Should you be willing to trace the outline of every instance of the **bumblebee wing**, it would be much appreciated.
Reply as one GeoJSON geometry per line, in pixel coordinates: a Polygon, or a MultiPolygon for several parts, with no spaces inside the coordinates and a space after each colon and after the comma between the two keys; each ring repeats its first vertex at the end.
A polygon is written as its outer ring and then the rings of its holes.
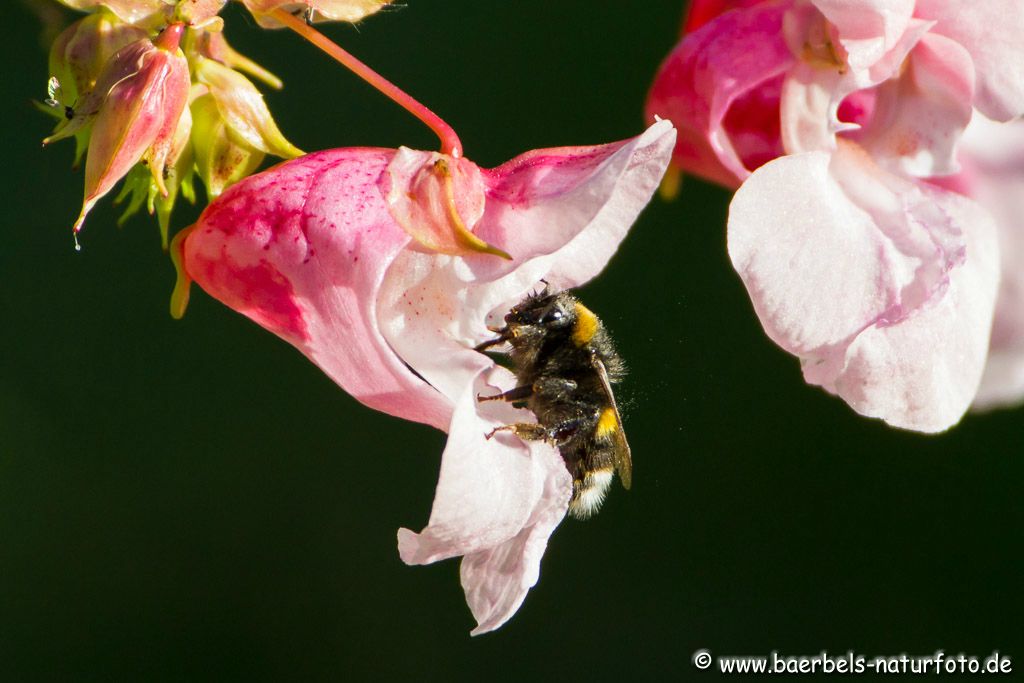
{"type": "Polygon", "coordinates": [[[615,468],[624,488],[629,489],[631,485],[632,464],[630,448],[626,439],[622,424],[621,416],[618,409],[611,386],[610,379],[604,362],[595,354],[591,360],[592,365],[599,376],[605,396],[614,413],[616,424],[611,437],[613,445],[613,455],[615,468]]]}

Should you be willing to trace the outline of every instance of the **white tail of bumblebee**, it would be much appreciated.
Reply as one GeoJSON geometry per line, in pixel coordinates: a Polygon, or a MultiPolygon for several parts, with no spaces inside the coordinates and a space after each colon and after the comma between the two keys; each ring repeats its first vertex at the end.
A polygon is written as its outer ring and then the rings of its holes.
{"type": "Polygon", "coordinates": [[[574,494],[569,504],[569,514],[578,519],[587,519],[599,510],[611,485],[613,478],[613,470],[609,468],[592,471],[587,473],[579,487],[574,490],[574,494]]]}

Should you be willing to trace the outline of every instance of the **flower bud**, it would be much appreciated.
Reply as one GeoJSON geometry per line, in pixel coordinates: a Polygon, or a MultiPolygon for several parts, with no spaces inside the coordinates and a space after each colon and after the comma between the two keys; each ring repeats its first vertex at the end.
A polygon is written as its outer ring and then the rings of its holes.
{"type": "Polygon", "coordinates": [[[167,250],[171,214],[180,192],[191,204],[195,202],[194,183],[194,156],[190,139],[192,127],[192,117],[187,106],[179,119],[164,173],[163,184],[168,194],[163,195],[145,164],[137,164],[130,170],[114,203],[119,204],[129,197],[128,204],[118,220],[119,228],[145,204],[150,215],[156,214],[160,231],[162,249],[167,250]]]}
{"type": "Polygon", "coordinates": [[[138,24],[147,20],[156,20],[172,9],[177,0],[58,0],[63,4],[76,10],[88,10],[96,8],[105,8],[111,11],[122,21],[134,24],[138,24]]]}
{"type": "MultiPolygon", "coordinates": [[[[62,32],[53,43],[49,57],[49,70],[53,90],[48,101],[52,112],[61,119],[58,131],[66,126],[69,119],[73,118],[79,103],[92,91],[103,68],[112,56],[123,47],[133,42],[147,37],[147,33],[142,29],[123,22],[107,11],[100,11],[78,20],[62,32]]],[[[75,164],[79,162],[88,144],[88,126],[77,129],[74,133],[76,143],[75,164]]]]}
{"type": "Polygon", "coordinates": [[[58,79],[64,95],[70,103],[74,103],[90,92],[107,61],[119,50],[128,44],[147,37],[147,33],[142,29],[123,22],[109,12],[100,11],[76,21],[59,35],[52,46],[49,57],[50,74],[58,79]]]}
{"type": "Polygon", "coordinates": [[[234,50],[228,43],[222,31],[199,31],[194,33],[196,37],[196,48],[201,55],[214,60],[228,67],[246,73],[276,90],[282,89],[283,82],[275,75],[260,65],[234,50]]]}
{"type": "Polygon", "coordinates": [[[261,94],[245,76],[214,60],[200,57],[195,65],[195,74],[198,81],[207,86],[223,119],[234,134],[252,148],[284,158],[299,157],[304,153],[288,141],[279,130],[261,94]]]}
{"type": "Polygon", "coordinates": [[[191,204],[195,202],[193,180],[195,173],[194,151],[190,139],[193,123],[193,118],[187,105],[180,116],[167,161],[164,183],[167,191],[166,196],[155,192],[155,183],[150,187],[150,213],[156,213],[160,230],[162,249],[167,250],[171,214],[180,192],[191,204]]]}
{"type": "Polygon", "coordinates": [[[261,26],[268,28],[277,28],[281,25],[265,14],[278,8],[291,13],[306,10],[313,21],[322,20],[331,20],[355,23],[372,14],[389,4],[391,0],[242,0],[261,26]]]}
{"type": "Polygon", "coordinates": [[[216,27],[221,29],[223,22],[217,16],[228,0],[178,0],[176,8],[176,19],[186,23],[193,28],[216,27]]]}
{"type": "Polygon", "coordinates": [[[265,158],[265,154],[247,144],[233,133],[220,113],[212,94],[203,94],[191,103],[195,165],[211,200],[220,195],[226,188],[255,171],[265,158]]]}
{"type": "Polygon", "coordinates": [[[110,87],[95,114],[86,163],[85,196],[82,209],[73,229],[78,232],[88,212],[98,199],[103,196],[138,162],[145,157],[154,181],[163,196],[169,194],[164,182],[164,172],[181,115],[187,104],[190,86],[187,61],[178,46],[184,29],[183,24],[172,24],[154,40],[140,40],[125,47],[110,60],[97,82],[94,95],[110,87]]]}

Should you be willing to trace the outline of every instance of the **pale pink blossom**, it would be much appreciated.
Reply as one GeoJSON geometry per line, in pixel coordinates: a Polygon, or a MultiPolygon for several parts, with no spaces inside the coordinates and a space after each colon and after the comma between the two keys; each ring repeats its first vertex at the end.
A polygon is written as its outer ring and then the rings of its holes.
{"type": "Polygon", "coordinates": [[[685,38],[662,65],[647,105],[648,116],[668,117],[681,129],[673,165],[731,187],[740,186],[729,212],[729,253],[769,337],[801,360],[805,379],[839,395],[857,411],[903,428],[933,433],[955,424],[977,394],[988,345],[999,267],[994,222],[984,207],[924,180],[957,173],[957,145],[976,110],[1004,120],[1024,111],[1022,82],[1024,11],[1020,3],[894,0],[767,0],[763,2],[696,2],[701,27],[685,38]]]}
{"type": "MultiPolygon", "coordinates": [[[[396,219],[409,217],[408,207],[392,207],[387,197],[411,189],[418,173],[408,171],[410,154],[434,164],[433,154],[385,149],[338,149],[311,154],[238,182],[211,204],[178,248],[185,272],[209,293],[294,345],[358,400],[377,410],[434,426],[449,433],[430,522],[421,532],[399,531],[399,553],[405,562],[417,565],[462,555],[462,583],[480,633],[495,629],[513,615],[538,577],[540,560],[549,537],[566,512],[572,482],[555,448],[504,434],[488,441],[484,436],[496,426],[531,418],[508,404],[476,401],[477,395],[512,389],[515,377],[473,348],[493,334],[486,329],[544,279],[554,288],[570,288],[589,280],[602,270],[662,177],[676,136],[670,124],[661,121],[636,138],[613,144],[530,151],[494,169],[482,169],[463,159],[459,165],[472,182],[459,184],[460,193],[480,192],[477,197],[458,197],[455,211],[481,211],[473,231],[476,237],[511,256],[511,260],[473,251],[447,255],[422,246],[396,219]]],[[[423,202],[439,201],[437,192],[423,193],[423,202]]]]}
{"type": "Polygon", "coordinates": [[[951,187],[973,198],[991,212],[997,222],[1002,269],[987,361],[979,390],[973,405],[978,410],[1018,404],[1024,400],[1024,120],[1019,119],[1007,124],[1000,124],[977,114],[966,131],[960,149],[963,172],[949,183],[951,187]]]}
{"type": "Polygon", "coordinates": [[[762,167],[738,190],[730,208],[728,243],[730,257],[746,286],[765,331],[772,340],[800,359],[805,380],[839,395],[859,413],[883,419],[894,426],[928,432],[940,431],[956,423],[975,397],[985,359],[998,276],[998,256],[994,224],[985,209],[962,196],[907,179],[878,167],[861,149],[843,141],[837,153],[811,152],[779,158],[762,167]]]}

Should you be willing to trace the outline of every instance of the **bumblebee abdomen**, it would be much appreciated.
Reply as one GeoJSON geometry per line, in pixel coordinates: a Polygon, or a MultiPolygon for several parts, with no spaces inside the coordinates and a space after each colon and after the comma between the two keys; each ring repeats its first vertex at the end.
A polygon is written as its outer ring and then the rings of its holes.
{"type": "Polygon", "coordinates": [[[585,472],[581,479],[573,479],[573,492],[569,505],[568,511],[570,515],[578,519],[587,519],[599,510],[610,487],[614,476],[613,468],[609,467],[585,472]]]}
{"type": "Polygon", "coordinates": [[[595,420],[591,429],[576,442],[561,447],[560,451],[573,480],[573,490],[569,505],[569,515],[579,519],[586,519],[598,511],[611,486],[614,477],[615,457],[610,437],[615,428],[607,425],[607,411],[602,411],[599,418],[595,420]],[[602,434],[602,428],[613,431],[602,434]],[[602,418],[606,424],[602,427],[602,418]]]}

